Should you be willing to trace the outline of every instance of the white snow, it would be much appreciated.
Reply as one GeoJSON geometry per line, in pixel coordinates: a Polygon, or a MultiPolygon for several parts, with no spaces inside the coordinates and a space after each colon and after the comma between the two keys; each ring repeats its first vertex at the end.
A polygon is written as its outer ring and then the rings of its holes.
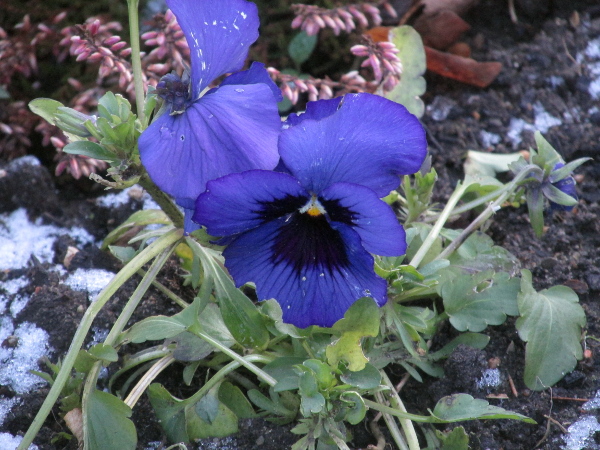
{"type": "Polygon", "coordinates": [[[533,106],[534,116],[534,123],[533,125],[519,118],[512,118],[509,125],[509,130],[507,135],[513,144],[513,147],[518,147],[522,140],[522,131],[534,131],[538,130],[542,133],[546,133],[552,126],[562,125],[562,120],[553,116],[546,111],[544,107],[540,102],[536,102],[533,106]]]}
{"type": "Polygon", "coordinates": [[[83,291],[87,291],[91,300],[107,285],[114,276],[114,273],[106,270],[98,269],[85,269],[79,268],[63,282],[73,290],[83,291]]]}
{"type": "Polygon", "coordinates": [[[584,449],[589,450],[596,450],[600,449],[600,446],[594,443],[593,439],[593,435],[600,430],[600,424],[595,416],[585,415],[580,418],[568,427],[568,433],[562,437],[564,438],[565,445],[562,450],[580,450],[584,449]]]}
{"type": "MultiPolygon", "coordinates": [[[[18,446],[22,440],[22,437],[18,436],[14,436],[9,433],[0,432],[0,449],[5,450],[15,450],[18,446]]],[[[29,446],[29,450],[36,450],[39,448],[33,444],[29,446]]]]}
{"type": "Polygon", "coordinates": [[[576,61],[583,66],[587,73],[587,75],[591,77],[591,81],[588,87],[588,92],[593,99],[596,99],[600,98],[600,38],[595,39],[590,41],[584,51],[577,54],[576,61]]]}
{"type": "Polygon", "coordinates": [[[25,267],[32,256],[42,263],[51,263],[55,253],[52,248],[55,238],[62,235],[71,235],[81,246],[94,242],[94,238],[86,230],[76,227],[71,229],[59,228],[52,225],[46,225],[39,219],[32,223],[28,218],[25,209],[20,208],[8,215],[0,216],[2,226],[0,226],[0,270],[20,269],[25,267]]]}
{"type": "Polygon", "coordinates": [[[486,369],[483,373],[481,378],[476,382],[477,387],[481,390],[498,387],[501,383],[501,377],[499,369],[495,368],[491,369],[486,369]]]}

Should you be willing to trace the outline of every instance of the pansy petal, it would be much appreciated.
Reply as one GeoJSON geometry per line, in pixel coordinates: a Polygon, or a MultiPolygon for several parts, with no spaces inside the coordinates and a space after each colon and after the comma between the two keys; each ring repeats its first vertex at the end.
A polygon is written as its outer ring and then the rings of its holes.
{"type": "Polygon", "coordinates": [[[419,169],[426,155],[427,147],[424,130],[416,117],[408,112],[404,106],[376,95],[368,94],[347,94],[337,112],[320,120],[304,120],[300,125],[290,127],[282,132],[279,143],[280,155],[285,165],[301,182],[306,189],[316,193],[337,182],[355,183],[372,188],[381,198],[399,185],[399,175],[415,173],[419,169]]]}
{"type": "Polygon", "coordinates": [[[262,63],[257,62],[253,62],[248,70],[237,72],[225,78],[220,85],[239,85],[263,83],[270,87],[277,102],[281,101],[283,99],[282,92],[272,79],[262,63]]]}
{"type": "Polygon", "coordinates": [[[253,170],[245,172],[232,174],[207,183],[207,190],[198,197],[193,221],[206,226],[208,233],[214,236],[226,236],[243,232],[256,227],[267,221],[282,217],[298,210],[308,201],[309,196],[296,179],[287,174],[261,170],[253,170]]]}
{"type": "Polygon", "coordinates": [[[374,191],[367,187],[346,183],[337,183],[322,191],[319,198],[331,220],[349,225],[358,233],[365,249],[374,254],[385,256],[399,256],[404,254],[406,250],[406,236],[404,230],[390,206],[378,198],[374,191]]]}
{"type": "Polygon", "coordinates": [[[186,109],[185,113],[177,115],[164,114],[154,121],[141,135],[138,142],[142,162],[157,186],[177,199],[195,199],[204,190],[208,181],[232,173],[255,169],[272,169],[278,164],[277,141],[281,124],[275,100],[269,87],[263,83],[242,86],[223,86],[206,95],[186,109]]]}
{"type": "Polygon", "coordinates": [[[190,49],[191,66],[192,100],[197,99],[204,88],[215,79],[223,74],[240,70],[245,62],[250,45],[254,43],[258,37],[259,20],[256,4],[243,0],[167,0],[167,4],[174,14],[185,36],[190,49]]]}
{"type": "Polygon", "coordinates": [[[358,299],[365,296],[372,297],[381,307],[386,301],[386,282],[375,274],[373,268],[373,257],[361,246],[358,234],[346,225],[341,224],[332,231],[338,234],[339,247],[330,250],[338,253],[339,264],[331,266],[329,257],[327,264],[320,264],[318,255],[315,261],[311,256],[311,245],[305,248],[302,241],[294,239],[295,231],[293,221],[282,219],[273,221],[238,236],[224,251],[225,264],[238,286],[251,281],[255,283],[259,300],[274,298],[280,303],[283,311],[283,320],[299,327],[314,325],[329,327],[342,317],[349,307],[358,299]],[[297,244],[297,249],[290,245],[288,257],[283,258],[277,252],[282,239],[297,244]]]}
{"type": "Polygon", "coordinates": [[[293,113],[289,115],[285,123],[287,125],[292,126],[297,125],[306,119],[315,120],[319,120],[329,116],[336,112],[343,98],[338,96],[337,98],[308,102],[306,106],[306,111],[302,113],[293,113]]]}

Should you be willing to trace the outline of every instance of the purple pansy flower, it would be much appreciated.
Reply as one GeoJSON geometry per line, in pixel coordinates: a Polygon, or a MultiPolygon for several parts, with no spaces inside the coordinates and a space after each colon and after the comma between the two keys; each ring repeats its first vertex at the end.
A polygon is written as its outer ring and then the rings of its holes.
{"type": "Polygon", "coordinates": [[[142,162],[155,184],[165,192],[173,196],[182,207],[191,209],[197,196],[203,192],[208,181],[231,173],[254,169],[273,169],[278,162],[277,141],[281,125],[277,107],[281,94],[262,64],[254,63],[248,70],[230,75],[216,88],[208,90],[209,83],[224,74],[240,70],[246,59],[250,45],[257,39],[259,22],[256,5],[244,0],[167,0],[167,4],[176,17],[190,47],[191,63],[191,74],[180,77],[174,74],[165,75],[157,86],[157,92],[166,104],[166,111],[151,124],[141,135],[138,143],[142,162]]]}
{"type": "Polygon", "coordinates": [[[371,94],[348,94],[344,98],[310,103],[305,114],[290,117],[279,139],[282,172],[255,170],[229,175],[208,183],[206,191],[198,197],[193,219],[206,227],[210,235],[223,236],[228,245],[224,252],[225,264],[238,286],[254,281],[259,300],[275,298],[282,307],[284,321],[303,328],[311,325],[330,326],[342,317],[349,307],[360,297],[372,297],[380,307],[386,302],[386,282],[375,274],[373,254],[395,257],[404,254],[406,249],[405,234],[392,209],[380,199],[399,185],[399,175],[414,173],[419,169],[426,155],[425,133],[418,120],[399,104],[371,94]]]}

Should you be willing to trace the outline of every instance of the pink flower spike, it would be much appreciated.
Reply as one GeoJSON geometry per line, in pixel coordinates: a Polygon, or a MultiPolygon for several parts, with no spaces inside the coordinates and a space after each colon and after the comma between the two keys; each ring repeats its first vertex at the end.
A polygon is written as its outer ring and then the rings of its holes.
{"type": "Polygon", "coordinates": [[[124,48],[127,44],[126,42],[122,41],[119,42],[111,46],[111,50],[114,52],[116,52],[124,48]]]}
{"type": "Polygon", "coordinates": [[[157,37],[158,33],[157,31],[148,31],[150,32],[146,32],[141,35],[140,38],[145,41],[149,39],[153,39],[157,37]]]}
{"type": "Polygon", "coordinates": [[[304,20],[304,17],[302,16],[296,16],[293,20],[291,24],[291,28],[296,29],[294,28],[299,28],[302,24],[304,20]]]}
{"type": "Polygon", "coordinates": [[[93,36],[97,34],[101,24],[99,19],[95,19],[89,26],[88,29],[91,35],[93,36]]]}
{"type": "Polygon", "coordinates": [[[121,40],[120,36],[116,35],[114,35],[108,38],[103,41],[103,45],[110,47],[111,46],[115,44],[121,40]]]}

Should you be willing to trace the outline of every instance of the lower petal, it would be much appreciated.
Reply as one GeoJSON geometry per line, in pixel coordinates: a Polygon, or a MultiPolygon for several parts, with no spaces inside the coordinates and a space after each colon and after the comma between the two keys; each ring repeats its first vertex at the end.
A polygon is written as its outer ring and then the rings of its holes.
{"type": "Polygon", "coordinates": [[[296,254],[303,265],[295,264],[287,258],[281,258],[274,251],[277,239],[290,222],[282,219],[265,224],[260,227],[242,234],[234,239],[224,252],[227,267],[238,286],[251,281],[255,283],[259,300],[274,298],[280,303],[283,311],[283,320],[302,328],[312,325],[329,327],[339,320],[353,303],[361,297],[372,297],[380,307],[386,302],[386,282],[375,274],[373,268],[373,258],[361,245],[359,235],[347,225],[339,224],[333,230],[339,234],[342,247],[337,250],[343,252],[346,258],[344,263],[333,267],[320,264],[307,264],[306,259],[301,256],[306,249],[296,248],[296,254]]]}

